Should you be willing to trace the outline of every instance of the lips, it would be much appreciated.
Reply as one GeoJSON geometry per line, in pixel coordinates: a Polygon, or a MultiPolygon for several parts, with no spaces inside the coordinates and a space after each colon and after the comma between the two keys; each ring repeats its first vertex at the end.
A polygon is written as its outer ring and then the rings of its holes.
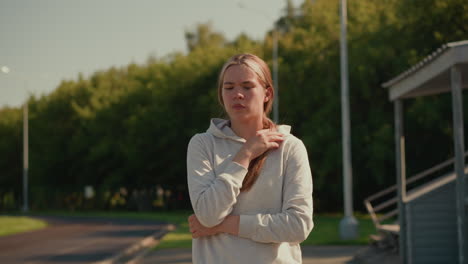
{"type": "Polygon", "coordinates": [[[235,104],[231,107],[234,109],[243,109],[246,107],[241,104],[235,104]]]}

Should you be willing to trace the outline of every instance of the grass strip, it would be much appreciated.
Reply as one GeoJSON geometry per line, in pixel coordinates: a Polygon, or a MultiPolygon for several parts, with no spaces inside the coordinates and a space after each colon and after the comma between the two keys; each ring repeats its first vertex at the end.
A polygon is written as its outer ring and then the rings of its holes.
{"type": "Polygon", "coordinates": [[[24,216],[0,216],[0,236],[5,236],[24,232],[41,229],[46,227],[47,225],[46,221],[31,218],[24,216]]]}
{"type": "Polygon", "coordinates": [[[343,214],[319,214],[314,216],[314,228],[309,236],[305,241],[300,244],[305,245],[365,245],[369,243],[369,235],[376,233],[375,228],[370,218],[366,215],[355,215],[355,217],[358,222],[359,237],[354,240],[341,240],[339,233],[339,224],[343,217],[343,214]]]}

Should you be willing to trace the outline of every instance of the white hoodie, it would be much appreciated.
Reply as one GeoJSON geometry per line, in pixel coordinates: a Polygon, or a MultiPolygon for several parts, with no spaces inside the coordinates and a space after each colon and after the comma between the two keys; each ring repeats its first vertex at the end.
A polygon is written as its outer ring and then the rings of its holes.
{"type": "Polygon", "coordinates": [[[221,223],[227,215],[240,215],[239,235],[221,234],[193,239],[192,252],[193,263],[213,264],[286,263],[303,263],[299,243],[306,239],[313,228],[312,187],[312,178],[305,146],[302,141],[290,134],[290,126],[278,125],[278,131],[286,135],[284,140],[278,149],[270,151],[257,180],[249,191],[240,192],[243,180],[247,173],[247,169],[231,160],[246,141],[236,135],[231,129],[227,120],[213,119],[207,132],[193,136],[189,143],[187,156],[188,184],[192,206],[197,217],[204,226],[211,227],[221,223]]]}

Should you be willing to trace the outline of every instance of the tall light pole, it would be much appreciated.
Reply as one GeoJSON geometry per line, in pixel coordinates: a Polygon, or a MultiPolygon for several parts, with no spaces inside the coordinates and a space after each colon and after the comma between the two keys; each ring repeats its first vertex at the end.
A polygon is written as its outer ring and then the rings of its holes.
{"type": "Polygon", "coordinates": [[[340,8],[341,10],[340,14],[341,25],[340,48],[341,95],[342,121],[342,139],[343,161],[343,189],[344,211],[344,217],[340,222],[340,235],[341,239],[356,239],[358,236],[358,223],[353,214],[352,176],[351,148],[350,127],[349,100],[349,84],[348,69],[347,46],[347,0],[341,0],[340,8]]]}
{"type": "Polygon", "coordinates": [[[28,180],[29,158],[29,136],[28,119],[29,121],[28,114],[28,101],[27,98],[23,106],[23,206],[22,211],[26,213],[27,212],[29,211],[28,202],[28,180]]]}
{"type": "Polygon", "coordinates": [[[275,25],[274,24],[273,41],[273,83],[275,90],[275,94],[273,104],[273,120],[277,125],[279,121],[279,93],[278,72],[278,31],[275,25]]]}
{"type": "MultiPolygon", "coordinates": [[[[276,123],[280,122],[279,121],[279,93],[278,70],[278,30],[275,23],[274,22],[273,35],[273,47],[272,51],[273,67],[273,83],[275,90],[275,94],[273,104],[273,121],[276,123]]],[[[273,19],[265,13],[261,11],[252,9],[251,8],[247,8],[243,3],[239,2],[237,6],[242,9],[251,10],[263,15],[265,18],[271,21],[273,19]]]]}
{"type": "MultiPolygon", "coordinates": [[[[29,156],[29,152],[28,143],[29,139],[28,132],[28,100],[23,104],[23,201],[22,212],[29,212],[28,201],[28,178],[29,156]]],[[[6,66],[1,66],[1,72],[5,74],[10,73],[10,69],[6,66]]]]}

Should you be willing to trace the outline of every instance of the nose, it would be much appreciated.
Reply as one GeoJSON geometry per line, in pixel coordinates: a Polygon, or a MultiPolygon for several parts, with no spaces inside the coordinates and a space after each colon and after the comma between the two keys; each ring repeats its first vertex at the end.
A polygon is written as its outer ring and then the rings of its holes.
{"type": "Polygon", "coordinates": [[[234,98],[237,99],[242,99],[244,98],[244,94],[243,94],[241,89],[236,89],[234,93],[234,98]]]}

